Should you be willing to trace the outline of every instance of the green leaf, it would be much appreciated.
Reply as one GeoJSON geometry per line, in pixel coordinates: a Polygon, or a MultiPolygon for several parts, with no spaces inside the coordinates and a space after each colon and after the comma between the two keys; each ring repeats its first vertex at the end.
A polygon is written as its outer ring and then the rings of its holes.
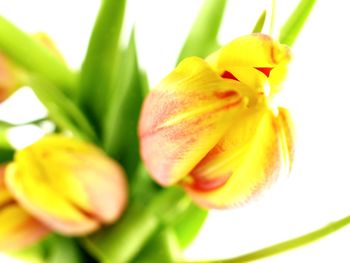
{"type": "Polygon", "coordinates": [[[292,46],[301,30],[303,27],[316,2],[316,0],[301,0],[298,5],[294,11],[290,16],[283,26],[280,31],[280,35],[279,40],[282,43],[287,45],[292,46]]]}
{"type": "Polygon", "coordinates": [[[171,263],[175,262],[179,262],[179,259],[182,258],[182,254],[180,246],[179,246],[175,232],[169,228],[164,229],[150,240],[143,249],[136,257],[133,262],[137,263],[154,262],[171,263]]]}
{"type": "Polygon", "coordinates": [[[195,203],[191,203],[183,214],[180,216],[175,224],[175,231],[180,245],[183,249],[187,247],[192,242],[199,232],[207,217],[208,211],[204,209],[199,207],[195,203]]]}
{"type": "Polygon", "coordinates": [[[84,114],[77,106],[72,99],[68,97],[59,89],[49,84],[39,80],[35,78],[31,78],[31,86],[33,90],[42,103],[46,106],[50,116],[60,128],[70,131],[76,136],[90,141],[97,142],[97,138],[94,129],[86,118],[84,114]]]}
{"type": "Polygon", "coordinates": [[[76,74],[71,71],[60,61],[44,46],[29,35],[23,32],[8,21],[4,17],[0,16],[0,51],[5,54],[14,62],[30,72],[34,73],[41,78],[49,81],[53,84],[58,86],[66,91],[72,93],[72,88],[74,88],[76,83],[76,74]]]}
{"type": "Polygon", "coordinates": [[[218,48],[217,37],[225,9],[226,4],[226,0],[205,0],[203,5],[195,21],[187,38],[178,58],[178,62],[189,56],[195,56],[204,57],[213,51],[218,48]]]}
{"type": "Polygon", "coordinates": [[[103,135],[103,147],[106,152],[121,163],[125,169],[129,177],[134,174],[139,162],[140,162],[138,136],[137,137],[138,121],[142,104],[145,94],[145,89],[147,90],[148,86],[145,82],[143,73],[140,70],[138,65],[134,33],[132,33],[127,48],[121,54],[114,80],[113,89],[107,101],[107,111],[104,124],[103,135]]]}
{"type": "Polygon", "coordinates": [[[252,32],[254,33],[258,33],[262,32],[263,27],[265,23],[266,17],[266,10],[264,10],[257,21],[252,32]]]}
{"type": "Polygon", "coordinates": [[[85,58],[83,62],[80,76],[79,101],[82,107],[100,132],[102,123],[101,122],[104,118],[106,101],[111,87],[114,75],[116,71],[115,69],[118,58],[120,36],[124,15],[126,0],[103,0],[102,4],[94,26],[85,58]]]}

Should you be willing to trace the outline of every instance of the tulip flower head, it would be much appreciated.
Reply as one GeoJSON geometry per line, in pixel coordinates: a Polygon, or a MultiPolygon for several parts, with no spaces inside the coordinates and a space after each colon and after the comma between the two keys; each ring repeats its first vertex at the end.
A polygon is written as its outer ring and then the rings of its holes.
{"type": "Polygon", "coordinates": [[[274,41],[268,36],[261,34],[253,34],[238,38],[211,55],[206,60],[196,57],[186,58],[167,76],[157,85],[144,102],[139,125],[139,131],[141,154],[147,168],[154,179],[163,186],[181,184],[199,205],[210,208],[220,208],[238,205],[247,201],[256,195],[285,171],[289,171],[292,162],[293,150],[293,125],[288,111],[282,107],[276,108],[272,106],[273,96],[280,91],[291,56],[288,48],[274,41]]]}
{"type": "Polygon", "coordinates": [[[5,178],[8,189],[18,202],[29,212],[49,228],[62,234],[75,236],[88,234],[105,224],[111,223],[120,217],[126,205],[127,199],[127,185],[125,176],[121,167],[96,147],[87,143],[75,139],[57,135],[50,135],[19,151],[15,155],[14,162],[7,167],[5,178]]]}

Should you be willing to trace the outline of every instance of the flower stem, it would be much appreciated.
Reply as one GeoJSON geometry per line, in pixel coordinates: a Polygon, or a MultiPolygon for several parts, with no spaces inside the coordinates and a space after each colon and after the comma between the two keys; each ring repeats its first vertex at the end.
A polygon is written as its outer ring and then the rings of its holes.
{"type": "MultiPolygon", "coordinates": [[[[206,261],[209,263],[236,263],[249,262],[272,256],[281,253],[303,246],[312,243],[329,235],[341,229],[350,224],[350,215],[331,223],[319,229],[299,237],[288,240],[265,248],[233,258],[217,261],[206,261]]],[[[205,263],[202,260],[201,263],[205,263]]]]}
{"type": "Polygon", "coordinates": [[[157,231],[164,226],[171,225],[172,221],[184,212],[190,203],[189,199],[182,190],[174,187],[165,189],[155,196],[147,205],[136,203],[129,205],[129,209],[125,213],[119,222],[91,236],[84,239],[83,242],[89,251],[97,257],[100,261],[105,263],[120,262],[130,262],[142,249],[157,231]]]}

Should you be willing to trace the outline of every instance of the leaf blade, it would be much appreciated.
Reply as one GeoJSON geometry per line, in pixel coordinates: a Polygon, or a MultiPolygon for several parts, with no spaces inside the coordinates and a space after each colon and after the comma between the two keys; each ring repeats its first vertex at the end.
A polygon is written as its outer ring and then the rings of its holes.
{"type": "Polygon", "coordinates": [[[304,25],[314,6],[317,0],[301,0],[298,5],[290,16],[281,28],[280,32],[279,41],[284,44],[291,46],[293,45],[296,39],[304,25]]]}

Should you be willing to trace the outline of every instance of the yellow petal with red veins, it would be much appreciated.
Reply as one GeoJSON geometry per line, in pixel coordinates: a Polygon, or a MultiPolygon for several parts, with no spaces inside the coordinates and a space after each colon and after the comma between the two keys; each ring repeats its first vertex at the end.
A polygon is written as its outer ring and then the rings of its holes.
{"type": "Polygon", "coordinates": [[[246,36],[240,37],[229,43],[216,52],[209,56],[206,60],[215,71],[219,74],[221,74],[225,71],[229,71],[240,81],[253,88],[260,88],[267,84],[267,79],[272,91],[273,94],[279,91],[281,82],[285,79],[286,73],[286,65],[290,62],[291,58],[290,50],[287,46],[280,44],[267,35],[259,34],[252,34],[246,36]]]}
{"type": "Polygon", "coordinates": [[[69,235],[80,235],[89,233],[95,230],[102,224],[111,223],[120,216],[125,207],[127,199],[127,185],[124,173],[119,165],[107,157],[104,153],[94,146],[75,139],[52,135],[43,138],[32,145],[16,153],[15,160],[6,171],[7,184],[11,192],[24,207],[39,219],[51,228],[59,232],[69,235]]]}
{"type": "Polygon", "coordinates": [[[276,116],[267,108],[261,108],[247,113],[234,121],[230,130],[218,144],[196,167],[190,174],[189,178],[184,182],[184,186],[196,202],[205,207],[225,208],[242,204],[254,197],[274,181],[283,172],[290,167],[292,155],[291,151],[287,158],[285,154],[285,146],[292,150],[293,144],[290,119],[284,118],[285,114],[284,109],[276,116]]]}
{"type": "Polygon", "coordinates": [[[7,190],[4,181],[4,176],[5,166],[0,166],[0,238],[0,251],[5,251],[19,249],[34,243],[40,240],[50,232],[45,226],[34,218],[22,208],[18,205],[11,195],[7,190]]]}
{"type": "Polygon", "coordinates": [[[140,119],[139,130],[142,157],[147,167],[156,181],[163,185],[168,185],[176,183],[188,174],[196,165],[217,143],[231,125],[233,116],[238,112],[240,108],[245,106],[244,95],[248,88],[244,85],[236,81],[226,80],[217,75],[201,58],[191,57],[186,59],[156,87],[147,98],[144,103],[140,119]]]}

